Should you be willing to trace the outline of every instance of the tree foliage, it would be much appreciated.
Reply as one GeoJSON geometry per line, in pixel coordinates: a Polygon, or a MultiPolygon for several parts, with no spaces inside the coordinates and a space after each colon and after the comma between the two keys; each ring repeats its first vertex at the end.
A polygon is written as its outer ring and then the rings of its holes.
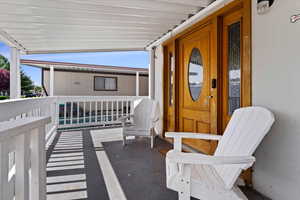
{"type": "Polygon", "coordinates": [[[7,58],[0,54],[0,68],[3,69],[9,70],[10,68],[10,64],[7,58]]]}
{"type": "Polygon", "coordinates": [[[8,91],[9,89],[9,84],[10,78],[9,71],[5,69],[0,69],[0,91],[8,91]]]}
{"type": "MultiPolygon", "coordinates": [[[[34,89],[34,85],[32,80],[31,80],[29,76],[28,76],[21,70],[20,74],[21,76],[21,90],[24,92],[28,92],[34,89]]],[[[9,71],[10,67],[10,64],[7,58],[2,55],[0,55],[0,69],[4,69],[9,71]]],[[[1,77],[0,80],[0,85],[3,82],[1,77]]],[[[9,80],[9,74],[8,76],[8,82],[9,80]]],[[[0,90],[1,92],[1,87],[0,90]]]]}
{"type": "Polygon", "coordinates": [[[34,90],[35,92],[36,93],[42,94],[41,93],[43,92],[43,88],[40,86],[35,86],[34,90]]]}
{"type": "Polygon", "coordinates": [[[34,89],[34,85],[32,80],[31,80],[29,76],[27,76],[22,70],[21,73],[21,90],[26,92],[30,91],[34,89]]]}

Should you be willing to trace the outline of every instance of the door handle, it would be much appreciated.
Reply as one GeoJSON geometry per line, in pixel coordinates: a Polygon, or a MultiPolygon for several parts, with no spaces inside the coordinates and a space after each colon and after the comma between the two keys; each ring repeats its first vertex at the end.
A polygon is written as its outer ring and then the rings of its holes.
{"type": "Polygon", "coordinates": [[[212,99],[213,97],[211,94],[209,97],[208,95],[208,99],[212,99]]]}

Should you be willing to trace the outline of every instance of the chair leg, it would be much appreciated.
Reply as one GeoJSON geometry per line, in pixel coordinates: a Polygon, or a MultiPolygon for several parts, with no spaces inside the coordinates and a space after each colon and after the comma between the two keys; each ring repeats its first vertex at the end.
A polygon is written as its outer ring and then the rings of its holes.
{"type": "Polygon", "coordinates": [[[178,200],[190,200],[190,195],[185,193],[186,192],[178,192],[178,200]]]}
{"type": "Polygon", "coordinates": [[[150,133],[151,143],[151,149],[153,149],[156,135],[154,129],[151,129],[150,133]]]}
{"type": "Polygon", "coordinates": [[[151,148],[152,150],[154,146],[154,142],[155,136],[154,135],[151,135],[151,148]]]}
{"type": "MultiPolygon", "coordinates": [[[[181,191],[178,192],[178,199],[181,200],[190,200],[191,198],[191,188],[190,184],[191,176],[191,166],[185,166],[185,170],[180,179],[181,187],[181,191]]],[[[179,173],[182,173],[184,165],[181,165],[180,168],[181,168],[179,173]]]]}
{"type": "Polygon", "coordinates": [[[126,136],[123,136],[123,146],[126,146],[126,136]]]}
{"type": "Polygon", "coordinates": [[[191,196],[190,185],[190,181],[188,178],[187,180],[183,178],[181,180],[182,186],[181,191],[178,192],[178,199],[181,200],[190,200],[191,196]]]}
{"type": "Polygon", "coordinates": [[[126,122],[122,122],[122,128],[123,126],[122,130],[123,144],[124,147],[126,144],[126,136],[124,131],[125,123],[126,122]]]}

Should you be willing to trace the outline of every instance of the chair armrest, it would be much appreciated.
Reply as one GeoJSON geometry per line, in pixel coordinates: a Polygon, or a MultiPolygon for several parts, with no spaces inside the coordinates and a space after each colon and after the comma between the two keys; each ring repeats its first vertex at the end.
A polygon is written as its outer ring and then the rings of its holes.
{"type": "Polygon", "coordinates": [[[131,114],[132,115],[128,115],[124,116],[118,118],[118,120],[122,122],[126,122],[127,118],[128,120],[129,118],[135,116],[131,114]]]}
{"type": "Polygon", "coordinates": [[[255,157],[251,156],[211,156],[198,153],[186,153],[175,151],[169,151],[166,157],[169,161],[181,164],[185,164],[206,165],[240,165],[240,168],[245,170],[252,166],[255,161],[255,157]]]}
{"type": "Polygon", "coordinates": [[[219,140],[223,137],[220,135],[211,134],[203,133],[197,133],[181,132],[168,132],[164,135],[167,137],[178,138],[185,138],[196,139],[213,140],[219,140]]]}
{"type": "Polygon", "coordinates": [[[200,139],[211,140],[219,140],[223,137],[219,135],[208,134],[202,133],[198,133],[180,132],[168,132],[164,135],[167,137],[173,137],[174,139],[174,149],[178,151],[181,151],[182,149],[182,138],[200,139]]]}
{"type": "Polygon", "coordinates": [[[158,122],[160,118],[158,117],[154,118],[151,118],[152,123],[154,123],[158,122]]]}

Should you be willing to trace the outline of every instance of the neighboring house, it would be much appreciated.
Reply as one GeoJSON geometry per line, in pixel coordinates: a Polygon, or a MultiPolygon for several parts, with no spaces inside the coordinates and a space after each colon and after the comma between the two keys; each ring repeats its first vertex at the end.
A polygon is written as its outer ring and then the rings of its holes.
{"type": "Polygon", "coordinates": [[[53,95],[56,96],[148,96],[148,69],[140,68],[121,67],[98,65],[83,64],[60,62],[54,62],[35,60],[25,60],[21,60],[21,64],[37,67],[42,69],[42,85],[47,96],[50,95],[50,70],[53,66],[54,76],[53,95]]]}

